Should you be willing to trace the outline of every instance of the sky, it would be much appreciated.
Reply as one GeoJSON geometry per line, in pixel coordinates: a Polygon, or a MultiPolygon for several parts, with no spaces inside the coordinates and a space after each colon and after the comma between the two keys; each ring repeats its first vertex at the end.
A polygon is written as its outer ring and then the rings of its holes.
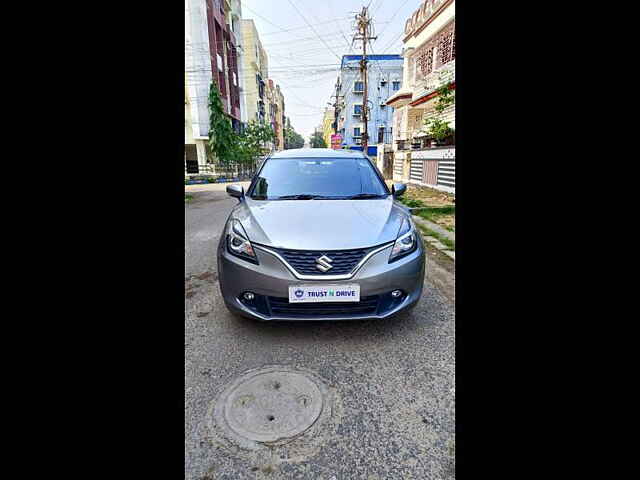
{"type": "Polygon", "coordinates": [[[322,122],[324,108],[331,99],[338,74],[342,54],[362,54],[361,40],[351,47],[355,13],[361,11],[363,6],[369,6],[369,12],[374,21],[374,33],[378,38],[372,41],[373,54],[400,54],[402,47],[402,34],[406,20],[419,6],[422,0],[242,0],[242,15],[244,19],[253,19],[263,46],[268,55],[269,77],[279,84],[285,98],[285,114],[290,118],[293,128],[307,139],[322,122]]]}

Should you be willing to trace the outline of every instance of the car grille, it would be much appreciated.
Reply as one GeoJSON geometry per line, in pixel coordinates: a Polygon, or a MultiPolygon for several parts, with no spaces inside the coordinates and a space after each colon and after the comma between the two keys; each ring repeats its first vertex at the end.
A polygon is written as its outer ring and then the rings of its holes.
{"type": "Polygon", "coordinates": [[[351,273],[356,266],[373,248],[359,249],[332,251],[317,251],[301,250],[275,249],[299,274],[306,275],[328,276],[333,275],[341,275],[351,273]],[[325,272],[323,272],[316,267],[317,260],[324,255],[331,259],[332,268],[325,272]]]}
{"type": "Polygon", "coordinates": [[[361,297],[360,302],[329,302],[307,303],[289,303],[288,298],[272,297],[268,297],[269,304],[272,316],[285,316],[305,317],[328,316],[346,316],[369,315],[377,313],[380,295],[361,297]]]}

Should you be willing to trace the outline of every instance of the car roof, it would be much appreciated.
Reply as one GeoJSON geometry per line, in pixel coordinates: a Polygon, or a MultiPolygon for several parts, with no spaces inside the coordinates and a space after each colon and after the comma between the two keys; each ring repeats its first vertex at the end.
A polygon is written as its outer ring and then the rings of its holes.
{"type": "Polygon", "coordinates": [[[277,152],[267,158],[273,159],[292,158],[367,158],[362,152],[355,150],[337,150],[326,148],[302,148],[300,149],[290,149],[277,152]]]}

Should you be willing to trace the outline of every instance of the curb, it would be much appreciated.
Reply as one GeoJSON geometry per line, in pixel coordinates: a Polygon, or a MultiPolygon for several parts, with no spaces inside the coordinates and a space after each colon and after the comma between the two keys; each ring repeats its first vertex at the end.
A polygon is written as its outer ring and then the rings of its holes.
{"type": "MultiPolygon", "coordinates": [[[[421,232],[423,239],[433,247],[445,254],[455,262],[455,250],[451,250],[445,245],[440,242],[440,240],[432,236],[426,235],[421,232]]],[[[416,216],[412,215],[414,221],[446,237],[455,242],[455,233],[447,231],[438,225],[416,216]]]]}
{"type": "Polygon", "coordinates": [[[435,232],[449,239],[450,240],[455,242],[455,233],[449,231],[438,225],[434,223],[412,214],[412,218],[415,223],[421,224],[426,227],[435,232]]]}

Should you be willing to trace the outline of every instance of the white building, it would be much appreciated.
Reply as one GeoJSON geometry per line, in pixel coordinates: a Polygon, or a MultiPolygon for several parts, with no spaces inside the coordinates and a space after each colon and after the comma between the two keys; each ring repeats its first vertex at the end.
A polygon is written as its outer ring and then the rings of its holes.
{"type": "Polygon", "coordinates": [[[393,179],[400,181],[407,181],[448,191],[455,192],[455,136],[451,134],[437,142],[425,124],[425,120],[437,119],[447,123],[449,127],[455,130],[455,105],[451,104],[441,113],[437,113],[440,87],[447,87],[449,91],[455,91],[455,0],[425,0],[406,22],[403,41],[404,45],[403,51],[404,63],[402,88],[387,99],[386,103],[394,108],[393,142],[394,164],[393,179]]]}

